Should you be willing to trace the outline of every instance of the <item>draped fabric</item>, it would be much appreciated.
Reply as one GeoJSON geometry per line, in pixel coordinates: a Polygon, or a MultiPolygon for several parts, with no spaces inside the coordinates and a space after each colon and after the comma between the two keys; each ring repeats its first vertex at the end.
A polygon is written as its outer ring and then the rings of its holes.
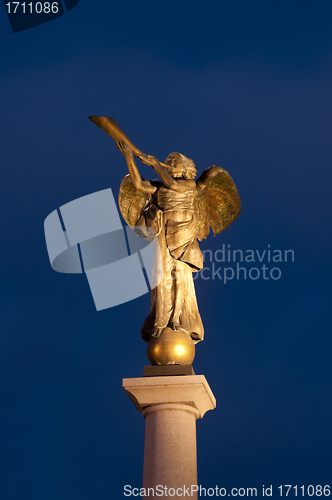
{"type": "MultiPolygon", "coordinates": [[[[159,336],[163,328],[183,329],[197,342],[203,339],[204,332],[197,304],[192,273],[203,268],[203,257],[197,241],[207,237],[211,227],[215,235],[223,231],[237,218],[241,211],[240,199],[235,185],[229,173],[220,167],[214,165],[204,171],[197,181],[195,187],[179,192],[167,188],[159,181],[153,181],[149,183],[157,189],[153,194],[146,193],[135,187],[129,174],[124,178],[120,186],[119,203],[121,212],[128,225],[139,227],[146,226],[154,229],[158,237],[162,257],[159,263],[155,258],[156,272],[158,276],[163,276],[162,281],[151,291],[151,311],[142,328],[142,337],[148,341],[151,336],[159,336]]],[[[141,230],[143,237],[145,232],[141,230]]]]}
{"type": "Polygon", "coordinates": [[[198,308],[193,280],[193,272],[198,271],[203,268],[203,256],[196,239],[196,224],[193,203],[196,192],[192,190],[180,193],[161,186],[157,191],[148,205],[144,208],[136,226],[145,226],[152,227],[157,233],[163,262],[155,265],[163,265],[163,280],[151,292],[151,310],[143,325],[141,332],[144,340],[148,341],[151,336],[167,326],[174,327],[173,320],[173,315],[177,298],[181,297],[181,309],[177,328],[186,331],[196,342],[203,340],[204,330],[198,308]]]}

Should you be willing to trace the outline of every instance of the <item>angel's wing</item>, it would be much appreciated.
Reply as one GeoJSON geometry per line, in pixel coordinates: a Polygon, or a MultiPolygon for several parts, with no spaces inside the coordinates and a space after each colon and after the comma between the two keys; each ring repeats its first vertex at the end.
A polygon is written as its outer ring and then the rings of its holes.
{"type": "Polygon", "coordinates": [[[200,241],[208,235],[211,227],[215,235],[221,232],[225,229],[237,218],[241,211],[241,205],[239,195],[232,179],[228,172],[218,166],[212,166],[206,169],[197,181],[197,194],[194,201],[194,205],[197,223],[197,237],[200,241]]]}
{"type": "Polygon", "coordinates": [[[148,193],[145,193],[137,189],[134,185],[129,174],[124,177],[120,186],[119,195],[119,207],[122,215],[126,222],[130,226],[134,226],[140,217],[142,210],[148,201],[151,199],[152,195],[148,193]]]}

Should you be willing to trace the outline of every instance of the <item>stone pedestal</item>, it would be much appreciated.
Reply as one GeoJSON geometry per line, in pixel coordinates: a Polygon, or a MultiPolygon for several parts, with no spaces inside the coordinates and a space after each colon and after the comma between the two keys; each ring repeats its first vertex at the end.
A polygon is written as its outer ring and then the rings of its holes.
{"type": "Polygon", "coordinates": [[[187,375],[183,376],[164,376],[123,379],[123,386],[133,403],[146,420],[144,461],[143,488],[152,488],[157,493],[153,496],[151,489],[149,497],[159,499],[188,497],[188,493],[184,494],[184,488],[188,488],[192,499],[197,499],[197,492],[191,487],[197,485],[196,428],[196,419],[203,417],[206,411],[214,409],[216,405],[216,400],[204,376],[200,375],[187,375]],[[174,488],[176,494],[166,494],[166,489],[174,488]]]}

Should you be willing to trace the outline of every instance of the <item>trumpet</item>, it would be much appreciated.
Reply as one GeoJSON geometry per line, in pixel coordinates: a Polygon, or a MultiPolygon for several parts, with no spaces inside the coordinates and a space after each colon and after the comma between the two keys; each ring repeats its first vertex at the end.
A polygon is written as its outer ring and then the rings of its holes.
{"type": "MultiPolygon", "coordinates": [[[[152,161],[156,159],[154,157],[150,157],[138,149],[129,139],[115,121],[115,120],[110,117],[94,116],[90,116],[89,119],[101,129],[105,132],[116,142],[122,142],[126,145],[127,149],[143,163],[149,166],[153,166],[152,161]]],[[[160,165],[167,168],[169,166],[164,163],[159,162],[160,165]]]]}

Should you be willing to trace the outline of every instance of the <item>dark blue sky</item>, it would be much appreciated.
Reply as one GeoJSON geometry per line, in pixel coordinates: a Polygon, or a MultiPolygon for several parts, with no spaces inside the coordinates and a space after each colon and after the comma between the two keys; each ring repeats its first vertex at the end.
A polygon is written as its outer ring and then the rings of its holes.
{"type": "MultiPolygon", "coordinates": [[[[197,422],[199,483],[209,487],[258,487],[273,484],[275,497],[281,484],[325,485],[331,482],[331,231],[332,2],[272,1],[139,2],[96,2],[81,0],[75,8],[57,20],[29,30],[12,34],[4,6],[0,12],[1,184],[1,326],[0,333],[1,435],[0,500],[99,500],[122,497],[124,484],[140,486],[143,466],[144,421],[121,388],[121,378],[141,376],[147,360],[145,343],[140,339],[140,327],[149,310],[149,295],[97,314],[85,276],[57,274],[50,267],[43,234],[43,221],[50,212],[67,202],[101,189],[112,188],[116,197],[126,164],[112,141],[88,120],[89,115],[112,116],[140,149],[161,159],[176,150],[194,159],[199,173],[212,164],[219,164],[231,173],[240,193],[243,210],[237,221],[221,235],[202,242],[202,248],[214,252],[224,245],[236,250],[294,249],[295,262],[275,263],[282,273],[280,280],[195,280],[206,337],[196,348],[195,373],[205,375],[217,399],[217,408],[197,422]]],[[[148,179],[156,176],[143,165],[141,174],[148,179]]],[[[247,270],[263,264],[246,263],[247,270]]]]}

